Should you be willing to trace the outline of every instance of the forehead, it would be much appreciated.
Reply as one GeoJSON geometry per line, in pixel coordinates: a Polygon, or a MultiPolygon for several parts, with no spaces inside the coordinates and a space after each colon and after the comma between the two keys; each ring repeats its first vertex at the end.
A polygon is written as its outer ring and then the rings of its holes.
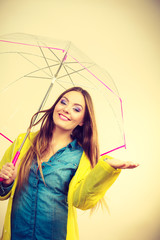
{"type": "Polygon", "coordinates": [[[85,106],[85,100],[83,95],[82,94],[82,93],[75,91],[71,91],[63,95],[63,97],[66,97],[71,103],[76,104],[74,103],[79,104],[81,104],[79,105],[85,106]]]}

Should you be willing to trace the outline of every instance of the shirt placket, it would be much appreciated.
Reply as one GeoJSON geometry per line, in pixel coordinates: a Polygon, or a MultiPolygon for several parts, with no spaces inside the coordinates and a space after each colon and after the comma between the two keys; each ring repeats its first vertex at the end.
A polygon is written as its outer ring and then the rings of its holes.
{"type": "MultiPolygon", "coordinates": [[[[34,240],[36,239],[35,235],[36,221],[37,204],[38,198],[38,190],[39,178],[39,174],[38,174],[39,171],[37,171],[37,172],[36,174],[35,172],[35,176],[34,174],[31,179],[32,185],[32,197],[31,212],[31,225],[33,230],[32,239],[34,240]]],[[[38,170],[38,169],[37,167],[37,170],[38,170]]]]}

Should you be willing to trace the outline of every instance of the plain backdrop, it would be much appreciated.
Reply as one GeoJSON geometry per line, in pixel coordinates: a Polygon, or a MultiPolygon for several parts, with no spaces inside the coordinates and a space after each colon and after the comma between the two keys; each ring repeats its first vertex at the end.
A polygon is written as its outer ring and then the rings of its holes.
{"type": "MultiPolygon", "coordinates": [[[[75,45],[81,49],[92,59],[108,71],[114,80],[117,86],[123,101],[124,117],[124,126],[126,135],[127,149],[118,151],[110,155],[120,159],[134,161],[140,163],[139,168],[132,170],[123,170],[119,178],[107,193],[106,197],[110,212],[99,210],[90,217],[89,211],[85,212],[78,210],[78,219],[80,235],[80,240],[86,240],[90,239],[95,240],[99,239],[104,240],[156,240],[160,239],[160,185],[160,155],[159,151],[160,145],[160,133],[159,120],[160,115],[159,104],[160,97],[159,93],[160,89],[160,46],[159,48],[160,34],[159,24],[160,22],[160,6],[159,1],[116,0],[111,1],[105,0],[80,0],[82,1],[66,0],[0,0],[0,35],[9,33],[20,32],[73,41],[75,45]]],[[[0,233],[2,230],[7,201],[5,202],[0,202],[0,233]]]]}

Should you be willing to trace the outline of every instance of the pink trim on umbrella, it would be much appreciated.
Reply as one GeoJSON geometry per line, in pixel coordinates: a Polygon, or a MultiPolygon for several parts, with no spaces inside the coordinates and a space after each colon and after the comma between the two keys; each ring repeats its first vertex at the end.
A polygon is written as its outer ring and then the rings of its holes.
{"type": "Polygon", "coordinates": [[[121,146],[106,152],[99,155],[101,156],[105,155],[116,150],[120,149],[121,148],[125,148],[126,150],[126,144],[121,146]]]}
{"type": "Polygon", "coordinates": [[[14,142],[7,137],[1,133],[0,134],[0,135],[12,143],[14,142]]]}
{"type": "Polygon", "coordinates": [[[56,48],[45,46],[36,45],[32,44],[23,43],[10,41],[2,40],[0,40],[2,42],[10,43],[22,45],[30,46],[34,47],[38,47],[52,49],[59,50],[63,51],[64,54],[65,50],[64,49],[56,48]]]}

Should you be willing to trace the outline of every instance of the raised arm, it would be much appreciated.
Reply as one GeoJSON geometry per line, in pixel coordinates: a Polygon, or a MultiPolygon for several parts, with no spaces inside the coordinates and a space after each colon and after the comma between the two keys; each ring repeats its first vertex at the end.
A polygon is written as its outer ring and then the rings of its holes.
{"type": "Polygon", "coordinates": [[[80,181],[75,190],[73,196],[73,205],[78,208],[85,210],[94,207],[97,202],[104,196],[106,192],[115,181],[119,175],[121,171],[120,169],[115,169],[108,164],[108,163],[103,160],[99,160],[97,164],[85,178],[80,181]]]}
{"type": "Polygon", "coordinates": [[[121,169],[134,168],[138,166],[140,164],[136,164],[132,162],[126,162],[116,159],[112,158],[108,156],[103,156],[99,161],[96,166],[92,169],[88,175],[78,183],[74,191],[73,196],[73,205],[78,208],[85,210],[94,207],[99,200],[104,196],[106,192],[116,180],[119,175],[121,171],[121,169]]]}

